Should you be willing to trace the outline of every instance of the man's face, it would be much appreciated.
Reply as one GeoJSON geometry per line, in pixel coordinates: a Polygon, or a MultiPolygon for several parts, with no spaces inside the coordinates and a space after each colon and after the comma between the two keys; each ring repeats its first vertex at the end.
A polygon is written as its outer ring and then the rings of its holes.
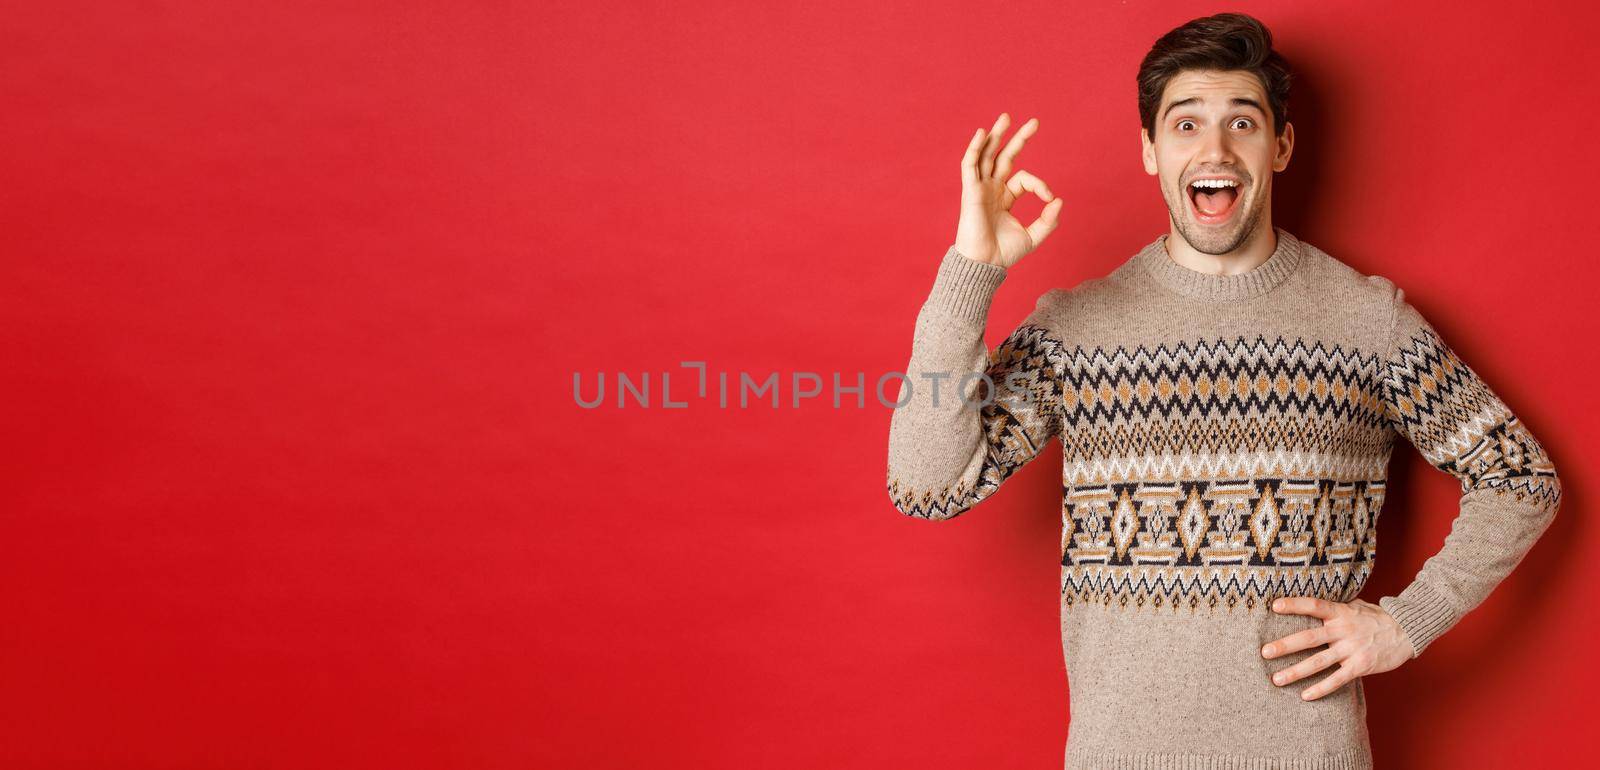
{"type": "Polygon", "coordinates": [[[1259,79],[1245,71],[1185,70],[1168,81],[1155,120],[1155,136],[1141,132],[1146,173],[1157,176],[1172,220],[1180,235],[1198,252],[1216,255],[1230,253],[1248,243],[1260,229],[1271,226],[1270,208],[1272,173],[1286,168],[1293,145],[1293,126],[1287,124],[1282,137],[1275,135],[1268,100],[1259,79]]]}

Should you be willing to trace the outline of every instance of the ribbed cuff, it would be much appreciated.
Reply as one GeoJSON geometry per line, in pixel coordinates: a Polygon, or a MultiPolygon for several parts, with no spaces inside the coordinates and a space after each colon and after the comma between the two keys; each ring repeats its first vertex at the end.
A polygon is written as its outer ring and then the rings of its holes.
{"type": "Polygon", "coordinates": [[[941,261],[935,281],[926,305],[960,319],[981,322],[986,321],[993,295],[1006,276],[1007,269],[965,257],[952,245],[941,261]]]}
{"type": "Polygon", "coordinates": [[[1414,648],[1413,658],[1418,657],[1428,645],[1456,623],[1459,617],[1450,603],[1421,580],[1415,580],[1397,596],[1386,596],[1379,599],[1378,604],[1395,619],[1414,648]]]}
{"type": "Polygon", "coordinates": [[[1331,753],[1290,756],[1227,754],[1164,753],[1105,750],[1080,747],[1070,741],[1065,753],[1065,766],[1069,768],[1093,768],[1097,770],[1372,770],[1373,762],[1370,746],[1356,746],[1331,753]]]}

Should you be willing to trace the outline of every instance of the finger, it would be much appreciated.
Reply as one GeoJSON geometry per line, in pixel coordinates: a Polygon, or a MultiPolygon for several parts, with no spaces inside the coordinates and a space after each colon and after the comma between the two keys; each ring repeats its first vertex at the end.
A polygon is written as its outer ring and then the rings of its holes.
{"type": "Polygon", "coordinates": [[[1334,635],[1329,625],[1322,625],[1317,627],[1303,630],[1273,641],[1264,646],[1262,650],[1262,656],[1271,659],[1288,653],[1312,648],[1333,641],[1334,635]]]}
{"type": "Polygon", "coordinates": [[[999,149],[1001,140],[1010,121],[1008,113],[1002,112],[998,117],[986,141],[980,163],[980,178],[989,179],[994,177],[994,158],[999,149]]]}
{"type": "Polygon", "coordinates": [[[1021,126],[1008,143],[998,157],[995,172],[996,177],[1005,178],[1010,174],[1015,156],[1020,152],[1027,139],[1037,131],[1039,124],[1038,118],[1031,118],[1021,126]]]}
{"type": "Polygon", "coordinates": [[[963,186],[970,186],[978,181],[978,161],[985,137],[985,132],[980,127],[969,141],[962,161],[961,171],[963,186]]]}
{"type": "Polygon", "coordinates": [[[1018,170],[1005,184],[1014,197],[1021,197],[1024,191],[1032,192],[1047,203],[1052,201],[1056,198],[1045,182],[1026,170],[1018,170]]]}
{"type": "Polygon", "coordinates": [[[1358,677],[1351,665],[1341,665],[1339,669],[1322,680],[1302,691],[1301,696],[1303,700],[1313,700],[1333,692],[1358,677]]]}
{"type": "Polygon", "coordinates": [[[1043,208],[1040,216],[1025,229],[1035,247],[1059,226],[1059,216],[1063,207],[1064,199],[1057,198],[1043,208]]]}
{"type": "Polygon", "coordinates": [[[1299,663],[1275,673],[1272,680],[1275,685],[1283,685],[1302,679],[1326,668],[1342,659],[1343,655],[1331,647],[1307,658],[1299,663]]]}
{"type": "Polygon", "coordinates": [[[1331,618],[1336,615],[1337,609],[1332,602],[1319,598],[1306,596],[1279,598],[1273,602],[1272,609],[1278,612],[1307,615],[1322,618],[1331,618]]]}

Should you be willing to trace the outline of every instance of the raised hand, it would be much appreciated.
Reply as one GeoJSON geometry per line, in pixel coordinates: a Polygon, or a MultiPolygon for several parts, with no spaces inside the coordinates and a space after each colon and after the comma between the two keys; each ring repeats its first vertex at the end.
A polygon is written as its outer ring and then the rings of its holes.
{"type": "Polygon", "coordinates": [[[1001,113],[991,130],[978,129],[970,141],[962,161],[962,194],[956,248],[965,257],[1008,269],[1039,245],[1058,225],[1062,203],[1039,178],[1024,170],[1012,171],[1013,162],[1029,137],[1038,130],[1039,121],[1035,118],[1024,123],[1001,151],[1000,140],[1009,124],[1009,114],[1001,113]],[[1011,207],[1026,191],[1048,203],[1034,222],[1024,227],[1010,212],[1011,207]]]}

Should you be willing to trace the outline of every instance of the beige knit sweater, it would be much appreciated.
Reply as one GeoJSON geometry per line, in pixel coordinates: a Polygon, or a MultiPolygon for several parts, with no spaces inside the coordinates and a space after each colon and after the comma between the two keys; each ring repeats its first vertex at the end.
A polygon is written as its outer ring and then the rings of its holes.
{"type": "Polygon", "coordinates": [[[909,516],[943,521],[978,504],[1054,437],[1063,445],[1061,628],[1070,694],[1068,769],[1369,768],[1372,762],[1361,679],[1309,702],[1298,693],[1333,669],[1278,687],[1269,678],[1323,648],[1263,659],[1262,645],[1322,621],[1270,610],[1273,597],[1307,595],[1345,602],[1359,595],[1376,558],[1376,523],[1386,492],[1386,468],[1396,435],[1404,436],[1435,467],[1461,481],[1460,512],[1444,545],[1403,592],[1377,602],[1397,620],[1417,654],[1472,610],[1521,560],[1555,515],[1562,490],[1551,460],[1520,420],[1447,345],[1390,279],[1365,275],[1280,229],[1271,258],[1246,273],[1221,277],[1172,262],[1161,236],[1104,277],[1042,294],[1033,312],[990,354],[983,341],[990,301],[1007,272],[948,250],[916,322],[912,354],[890,424],[887,489],[895,507],[909,516]]]}

